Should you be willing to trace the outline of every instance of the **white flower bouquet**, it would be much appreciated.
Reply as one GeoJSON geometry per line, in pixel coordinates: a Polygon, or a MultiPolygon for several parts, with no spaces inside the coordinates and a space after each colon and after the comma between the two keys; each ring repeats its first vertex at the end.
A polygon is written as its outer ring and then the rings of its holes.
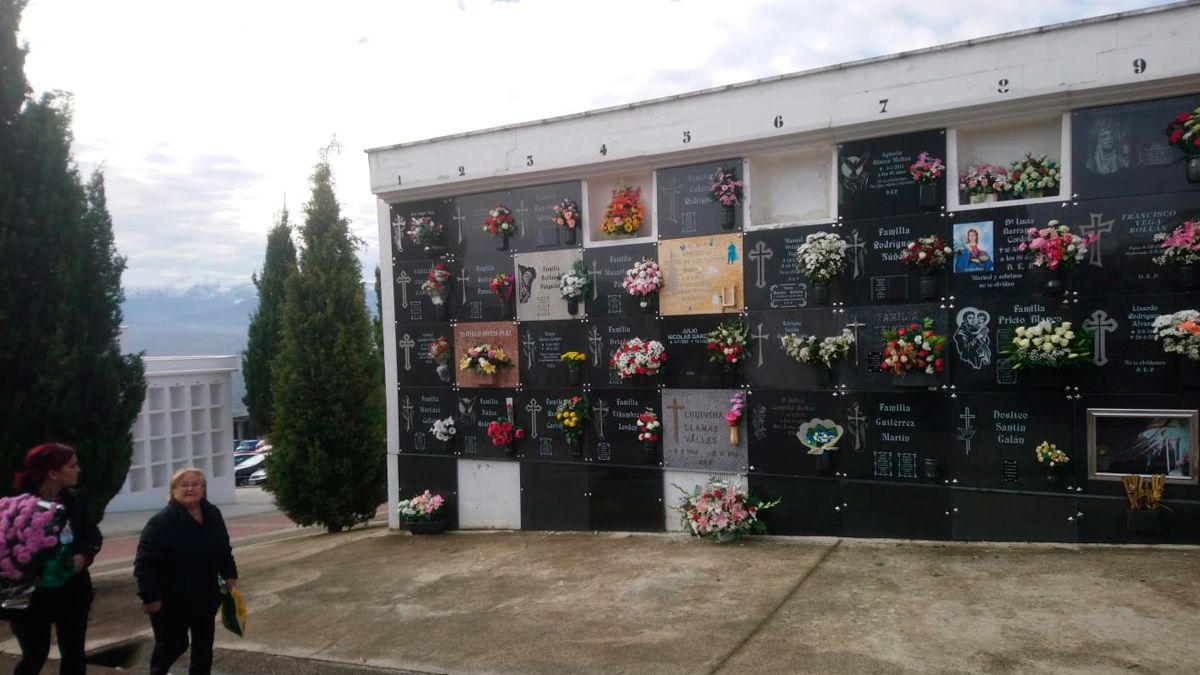
{"type": "Polygon", "coordinates": [[[1007,347],[1001,351],[1007,365],[1015,370],[1034,368],[1059,368],[1083,364],[1086,358],[1090,355],[1087,348],[1089,335],[1086,331],[1075,331],[1071,322],[1067,321],[1042,320],[1037,325],[1017,327],[1013,339],[1007,347]]]}
{"type": "Polygon", "coordinates": [[[1177,355],[1195,361],[1200,361],[1200,312],[1193,310],[1184,310],[1168,315],[1159,315],[1152,324],[1155,340],[1162,342],[1164,352],[1177,355]]]}
{"type": "Polygon", "coordinates": [[[562,274],[559,279],[560,293],[565,300],[581,300],[590,288],[591,282],[591,276],[584,262],[580,259],[573,263],[571,270],[562,274]]]}
{"type": "Polygon", "coordinates": [[[848,329],[843,329],[842,334],[835,336],[827,336],[818,340],[817,336],[813,335],[806,336],[794,334],[785,334],[781,336],[782,347],[788,356],[801,363],[809,365],[822,365],[831,369],[836,361],[846,358],[854,341],[853,333],[848,329]]]}
{"type": "Polygon", "coordinates": [[[442,419],[435,420],[431,428],[431,432],[438,441],[447,442],[453,439],[457,432],[453,416],[442,419]]]}
{"type": "Polygon", "coordinates": [[[830,232],[818,232],[807,236],[804,243],[797,249],[796,256],[800,271],[813,282],[826,283],[843,272],[847,263],[846,256],[847,242],[838,235],[830,232]]]}

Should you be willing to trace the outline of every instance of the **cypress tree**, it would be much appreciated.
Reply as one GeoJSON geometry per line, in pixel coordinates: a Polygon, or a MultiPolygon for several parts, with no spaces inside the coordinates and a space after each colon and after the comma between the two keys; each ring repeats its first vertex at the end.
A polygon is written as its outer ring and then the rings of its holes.
{"type": "Polygon", "coordinates": [[[375,314],[373,320],[373,325],[375,341],[375,346],[377,353],[382,360],[383,350],[383,342],[382,293],[381,270],[377,265],[374,272],[375,314]]]}
{"type": "Polygon", "coordinates": [[[312,196],[305,206],[298,271],[287,282],[283,312],[282,347],[272,366],[274,405],[273,451],[266,461],[268,484],[278,507],[300,525],[321,524],[333,533],[368,521],[385,498],[385,452],[382,368],[376,352],[362,284],[361,267],[354,252],[363,243],[352,236],[336,199],[327,154],[323,154],[311,177],[312,196]]]}
{"type": "Polygon", "coordinates": [[[10,476],[22,464],[24,451],[35,444],[53,440],[76,446],[83,469],[81,481],[97,519],[124,482],[132,451],[131,429],[145,394],[142,358],[119,353],[122,293],[120,280],[126,264],[115,248],[102,171],[95,171],[85,186],[70,154],[70,98],[49,94],[32,101],[22,70],[24,51],[16,46],[16,32],[24,0],[0,0],[0,155],[0,373],[0,476],[10,476]]]}
{"type": "Polygon", "coordinates": [[[258,306],[253,315],[248,330],[247,348],[242,355],[242,369],[245,380],[246,392],[243,399],[256,432],[262,437],[270,436],[273,425],[273,400],[271,386],[271,361],[278,353],[281,341],[282,312],[286,283],[296,270],[296,248],[291,237],[291,227],[288,222],[288,212],[285,206],[278,222],[269,233],[261,276],[255,275],[251,277],[258,291],[258,306]]]}

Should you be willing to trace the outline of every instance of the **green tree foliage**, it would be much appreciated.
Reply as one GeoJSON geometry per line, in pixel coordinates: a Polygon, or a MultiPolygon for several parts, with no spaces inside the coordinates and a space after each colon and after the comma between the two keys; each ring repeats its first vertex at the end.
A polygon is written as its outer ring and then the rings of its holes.
{"type": "Polygon", "coordinates": [[[22,463],[25,449],[51,439],[77,447],[83,471],[81,481],[97,519],[126,478],[132,450],[131,428],[146,394],[141,356],[121,355],[119,347],[124,260],[116,251],[101,171],[95,171],[85,185],[70,154],[70,99],[63,95],[47,95],[32,101],[22,70],[25,52],[16,44],[16,32],[25,0],[0,0],[0,374],[0,473],[4,483],[22,463]]]}
{"type": "Polygon", "coordinates": [[[383,333],[382,300],[382,293],[381,270],[377,265],[374,274],[375,308],[375,314],[372,321],[373,325],[376,350],[381,359],[383,354],[383,333]]]}
{"type": "Polygon", "coordinates": [[[385,498],[384,394],[381,361],[374,347],[373,329],[365,302],[360,265],[354,252],[363,243],[351,235],[335,198],[332,176],[327,157],[323,155],[311,178],[312,195],[305,207],[298,272],[288,280],[283,313],[283,345],[273,364],[274,426],[272,437],[273,451],[265,462],[269,480],[267,489],[274,493],[276,504],[294,521],[302,525],[319,523],[332,533],[368,521],[385,498]]]}
{"type": "Polygon", "coordinates": [[[286,282],[297,270],[296,248],[291,237],[291,228],[288,222],[288,212],[285,207],[278,222],[269,233],[261,277],[256,275],[252,277],[258,292],[258,306],[252,317],[248,330],[247,348],[242,355],[242,366],[246,390],[243,400],[247,407],[252,424],[259,435],[265,437],[270,436],[273,426],[273,408],[271,362],[278,352],[282,339],[282,316],[286,282]]]}

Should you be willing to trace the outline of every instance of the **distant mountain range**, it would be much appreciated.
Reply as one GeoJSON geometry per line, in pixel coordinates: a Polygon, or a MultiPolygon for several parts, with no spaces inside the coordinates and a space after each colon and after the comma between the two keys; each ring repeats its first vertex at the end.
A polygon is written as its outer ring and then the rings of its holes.
{"type": "MultiPolygon", "coordinates": [[[[147,356],[238,355],[245,349],[249,321],[258,304],[257,289],[251,284],[236,286],[197,285],[182,289],[148,288],[128,290],[122,308],[124,316],[121,344],[125,352],[143,352],[147,356]]],[[[245,414],[245,407],[241,401],[244,394],[244,380],[238,371],[233,378],[234,416],[245,414]]],[[[375,304],[373,284],[365,284],[367,306],[374,314],[375,304]]]]}

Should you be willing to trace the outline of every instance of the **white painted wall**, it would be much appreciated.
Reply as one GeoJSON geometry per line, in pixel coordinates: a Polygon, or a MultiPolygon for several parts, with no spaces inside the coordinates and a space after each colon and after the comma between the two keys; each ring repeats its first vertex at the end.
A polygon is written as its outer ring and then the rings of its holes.
{"type": "Polygon", "coordinates": [[[460,529],[521,529],[520,481],[520,464],[515,462],[458,459],[457,464],[459,523],[460,529]]]}

